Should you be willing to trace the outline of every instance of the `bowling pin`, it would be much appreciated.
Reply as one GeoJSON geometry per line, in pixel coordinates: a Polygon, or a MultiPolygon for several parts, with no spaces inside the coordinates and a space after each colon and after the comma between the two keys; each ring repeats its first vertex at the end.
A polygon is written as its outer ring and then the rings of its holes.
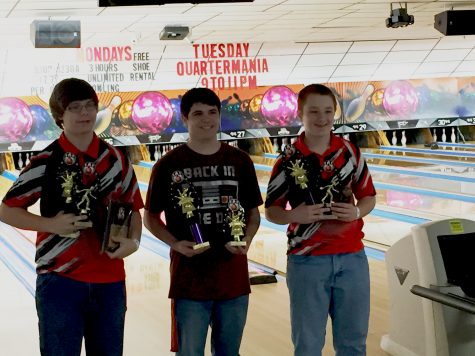
{"type": "Polygon", "coordinates": [[[402,131],[402,135],[401,142],[402,146],[406,146],[407,139],[406,138],[405,134],[405,130],[402,131]]]}
{"type": "Polygon", "coordinates": [[[103,109],[98,112],[96,118],[96,122],[94,130],[97,135],[101,134],[110,125],[113,111],[121,104],[122,100],[121,96],[116,95],[112,99],[107,107],[103,109]]]}
{"type": "Polygon", "coordinates": [[[367,98],[372,94],[374,90],[374,86],[372,84],[368,84],[363,92],[361,96],[356,98],[351,101],[345,113],[345,116],[348,122],[352,122],[359,118],[365,110],[366,106],[367,98]]]}
{"type": "Polygon", "coordinates": [[[274,153],[275,153],[279,151],[279,147],[277,142],[277,138],[273,138],[273,147],[274,153]]]}
{"type": "Polygon", "coordinates": [[[31,155],[27,152],[26,154],[25,165],[26,166],[28,166],[30,162],[29,156],[31,155]]]}
{"type": "Polygon", "coordinates": [[[158,160],[162,157],[161,146],[162,145],[157,145],[157,152],[156,150],[157,156],[157,160],[158,160]]]}
{"type": "Polygon", "coordinates": [[[437,132],[436,134],[436,129],[434,129],[433,132],[433,142],[437,142],[438,141],[437,132]]]}
{"type": "Polygon", "coordinates": [[[392,141],[391,142],[393,146],[396,146],[397,144],[397,140],[396,131],[393,131],[392,141]]]}
{"type": "Polygon", "coordinates": [[[155,145],[153,151],[153,160],[156,161],[158,160],[157,145],[155,145]]]}
{"type": "Polygon", "coordinates": [[[451,140],[452,143],[455,143],[456,141],[455,128],[452,127],[451,140]]]}
{"type": "Polygon", "coordinates": [[[23,169],[24,163],[22,159],[22,153],[19,153],[18,166],[21,171],[22,167],[23,169]]]}
{"type": "Polygon", "coordinates": [[[291,142],[292,144],[296,142],[298,138],[299,137],[295,136],[293,138],[292,136],[291,142]]]}
{"type": "Polygon", "coordinates": [[[445,132],[445,128],[443,128],[442,131],[442,142],[446,142],[447,141],[447,137],[445,132]]]}

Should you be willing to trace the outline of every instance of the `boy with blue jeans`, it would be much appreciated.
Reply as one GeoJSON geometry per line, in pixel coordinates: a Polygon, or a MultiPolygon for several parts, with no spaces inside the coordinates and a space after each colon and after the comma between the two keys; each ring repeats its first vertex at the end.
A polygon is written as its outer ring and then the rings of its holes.
{"type": "Polygon", "coordinates": [[[18,228],[38,231],[35,257],[37,276],[35,299],[39,321],[40,347],[42,356],[80,356],[83,337],[87,355],[122,356],[126,299],[124,258],[136,251],[139,245],[142,225],[139,210],[144,206],[133,169],[126,156],[96,136],[94,130],[98,108],[98,97],[91,85],[82,79],[70,78],[57,83],[50,97],[50,108],[56,123],[63,131],[60,137],[42,151],[34,156],[5,196],[0,207],[0,220],[18,228]],[[102,242],[107,213],[107,207],[111,201],[130,204],[132,211],[128,236],[113,239],[119,246],[115,251],[102,253],[102,242]],[[40,200],[40,215],[29,212],[28,207],[40,200]]]}
{"type": "Polygon", "coordinates": [[[220,127],[220,117],[221,103],[219,98],[212,90],[204,88],[194,88],[185,93],[181,100],[181,114],[189,133],[189,139],[186,143],[169,152],[156,163],[152,171],[146,203],[144,218],[145,225],[155,236],[169,245],[171,258],[170,267],[171,278],[169,296],[172,300],[173,325],[172,330],[172,351],[181,356],[197,356],[204,355],[208,327],[211,326],[211,354],[218,356],[238,356],[247,313],[250,289],[247,260],[247,251],[260,223],[258,206],[263,204],[253,163],[245,152],[217,140],[217,133],[220,127]],[[246,246],[233,246],[233,238],[226,227],[229,222],[228,205],[237,199],[244,210],[244,224],[242,240],[246,242],[246,246]],[[197,228],[209,246],[196,249],[197,228]],[[160,215],[165,212],[166,222],[160,215]]]}
{"type": "Polygon", "coordinates": [[[366,354],[366,339],[368,327],[370,300],[369,268],[362,241],[363,218],[375,207],[375,191],[369,171],[358,147],[332,133],[336,104],[336,99],[331,90],[323,85],[313,84],[301,89],[298,98],[298,111],[305,130],[293,145],[286,147],[282,156],[275,163],[269,183],[265,205],[267,219],[278,224],[287,224],[288,248],[287,283],[290,297],[292,337],[295,356],[311,356],[320,355],[325,342],[326,323],[329,314],[332,320],[334,346],[337,356],[361,356],[366,354]]]}

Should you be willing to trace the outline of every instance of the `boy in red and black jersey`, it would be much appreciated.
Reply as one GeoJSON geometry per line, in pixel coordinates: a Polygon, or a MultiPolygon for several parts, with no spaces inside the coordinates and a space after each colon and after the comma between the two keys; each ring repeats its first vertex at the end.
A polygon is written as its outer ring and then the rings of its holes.
{"type": "Polygon", "coordinates": [[[41,152],[31,158],[30,164],[23,170],[4,198],[0,210],[0,220],[16,227],[37,231],[36,251],[37,277],[36,302],[39,321],[41,355],[80,355],[83,336],[85,338],[87,354],[122,355],[124,320],[126,308],[124,258],[138,249],[141,233],[141,219],[139,211],[143,205],[133,168],[123,153],[100,139],[94,133],[94,126],[98,109],[98,98],[93,88],[83,80],[73,78],[62,81],[56,85],[50,99],[50,107],[55,121],[63,130],[61,136],[41,152]],[[119,248],[113,252],[101,253],[102,242],[108,205],[111,201],[131,204],[133,210],[128,238],[118,238],[119,248]],[[40,199],[40,216],[26,210],[40,199]]]}
{"type": "Polygon", "coordinates": [[[369,272],[367,259],[363,247],[363,218],[375,207],[375,191],[369,171],[359,149],[351,143],[334,135],[332,131],[336,106],[336,98],[330,89],[323,85],[313,84],[307,86],[300,91],[298,99],[298,110],[305,130],[294,145],[287,147],[274,166],[268,186],[265,205],[267,219],[278,224],[287,224],[288,248],[287,281],[290,296],[292,337],[296,356],[320,355],[325,341],[325,332],[328,316],[332,318],[333,342],[337,354],[359,356],[365,355],[369,315],[369,272]]]}

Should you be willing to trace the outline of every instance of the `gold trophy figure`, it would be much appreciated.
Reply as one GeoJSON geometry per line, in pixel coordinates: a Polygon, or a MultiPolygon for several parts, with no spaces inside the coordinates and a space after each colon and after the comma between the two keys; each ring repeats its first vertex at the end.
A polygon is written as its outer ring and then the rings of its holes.
{"type": "Polygon", "coordinates": [[[237,199],[231,199],[228,205],[228,211],[227,222],[234,240],[229,243],[232,246],[245,246],[247,245],[246,241],[241,241],[241,236],[244,236],[244,230],[245,226],[244,217],[244,211],[237,199]]]}
{"type": "Polygon", "coordinates": [[[66,172],[65,176],[61,176],[64,182],[60,185],[63,189],[63,191],[62,196],[66,198],[66,203],[69,203],[68,204],[72,202],[72,198],[71,196],[73,191],[74,185],[74,178],[77,173],[75,172],[66,172]]]}
{"type": "Polygon", "coordinates": [[[179,192],[178,200],[178,204],[182,207],[182,214],[186,214],[187,219],[193,217],[193,211],[197,209],[195,207],[193,204],[194,199],[191,197],[191,193],[188,188],[184,188],[183,191],[179,192]]]}
{"type": "Polygon", "coordinates": [[[191,183],[185,182],[185,178],[182,171],[175,171],[172,175],[172,182],[178,189],[178,195],[174,197],[178,200],[178,204],[181,208],[181,211],[189,222],[190,231],[196,243],[193,247],[194,251],[195,250],[207,247],[210,245],[208,241],[204,241],[199,224],[197,223],[193,212],[197,209],[194,204],[194,198],[192,195],[193,191],[193,187],[191,183]]]}
{"type": "MultiPolygon", "coordinates": [[[[91,198],[95,199],[96,198],[93,194],[93,191],[97,189],[94,185],[89,188],[85,189],[78,190],[80,189],[76,189],[76,193],[78,194],[83,193],[81,200],[76,204],[77,209],[79,210],[81,214],[88,215],[90,214],[90,210],[91,198]]],[[[85,228],[92,227],[92,222],[90,221],[79,221],[75,223],[75,226],[85,228]]]]}
{"type": "Polygon", "coordinates": [[[295,184],[300,186],[300,188],[304,189],[308,187],[307,183],[308,183],[307,173],[300,159],[297,159],[295,162],[291,163],[291,176],[295,178],[295,184]]]}
{"type": "MultiPolygon", "coordinates": [[[[333,192],[338,193],[339,193],[337,189],[336,190],[337,183],[336,181],[332,181],[332,183],[322,187],[320,187],[320,190],[325,190],[325,194],[322,199],[321,201],[324,205],[326,207],[331,209],[331,205],[333,201],[333,192]]],[[[324,213],[324,215],[333,216],[331,210],[329,211],[324,213]]]]}

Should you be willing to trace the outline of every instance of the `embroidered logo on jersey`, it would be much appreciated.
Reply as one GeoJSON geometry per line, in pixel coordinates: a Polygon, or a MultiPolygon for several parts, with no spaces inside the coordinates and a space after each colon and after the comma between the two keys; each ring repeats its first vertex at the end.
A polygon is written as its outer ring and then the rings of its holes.
{"type": "Polygon", "coordinates": [[[328,160],[324,162],[323,167],[323,172],[330,173],[328,172],[332,172],[335,168],[332,161],[328,160]]]}
{"type": "Polygon", "coordinates": [[[183,182],[184,178],[184,173],[181,171],[177,170],[172,173],[172,182],[176,184],[179,184],[183,182]]]}
{"type": "Polygon", "coordinates": [[[63,161],[66,165],[70,166],[75,164],[77,160],[76,155],[70,152],[66,152],[63,156],[63,161]]]}
{"type": "Polygon", "coordinates": [[[283,152],[283,156],[287,159],[288,159],[295,154],[296,150],[294,146],[290,144],[286,144],[284,147],[283,152]]]}
{"type": "Polygon", "coordinates": [[[84,166],[83,167],[83,174],[86,175],[90,175],[94,174],[96,170],[96,166],[94,162],[85,162],[84,166]]]}

